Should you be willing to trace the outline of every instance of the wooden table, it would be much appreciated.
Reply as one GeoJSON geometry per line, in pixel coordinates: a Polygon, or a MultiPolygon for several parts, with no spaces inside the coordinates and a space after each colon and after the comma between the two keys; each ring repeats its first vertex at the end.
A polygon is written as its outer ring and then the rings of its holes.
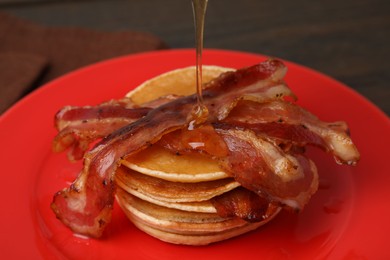
{"type": "MultiPolygon", "coordinates": [[[[390,64],[389,60],[390,38],[390,0],[330,0],[308,1],[301,0],[289,1],[285,0],[273,1],[247,0],[233,1],[210,0],[207,13],[205,37],[205,47],[212,48],[238,50],[264,54],[281,58],[305,65],[333,77],[354,89],[373,102],[388,115],[390,114],[390,81],[389,74],[390,64]]],[[[54,0],[0,0],[0,11],[5,11],[26,19],[52,26],[62,26],[83,27],[106,31],[131,30],[149,31],[162,39],[172,48],[186,48],[194,46],[192,11],[190,1],[176,0],[82,0],[76,1],[54,0]]]]}

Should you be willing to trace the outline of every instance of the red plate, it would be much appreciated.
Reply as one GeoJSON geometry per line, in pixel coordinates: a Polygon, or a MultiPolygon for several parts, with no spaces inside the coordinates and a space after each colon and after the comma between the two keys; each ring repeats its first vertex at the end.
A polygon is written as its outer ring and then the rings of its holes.
{"type": "MultiPolygon", "coordinates": [[[[338,82],[314,71],[288,62],[289,71],[286,80],[299,98],[299,103],[326,121],[346,120],[349,124],[353,138],[363,157],[357,167],[339,166],[328,155],[316,150],[308,151],[317,164],[321,178],[321,187],[301,214],[283,212],[271,223],[253,232],[233,239],[208,246],[198,247],[171,245],[153,238],[136,229],[116,206],[113,217],[105,238],[100,240],[86,239],[75,236],[56,219],[49,207],[53,194],[68,185],[82,165],[68,163],[65,154],[52,154],[51,141],[56,133],[53,126],[53,115],[64,105],[78,105],[95,104],[113,98],[119,98],[141,82],[165,71],[194,64],[196,54],[191,50],[172,50],[147,53],[110,60],[74,72],[50,83],[23,99],[0,118],[0,144],[2,173],[0,231],[1,256],[5,259],[73,258],[110,259],[174,259],[231,259],[237,257],[243,259],[256,256],[266,259],[311,259],[328,257],[332,259],[389,259],[390,254],[387,248],[390,231],[389,187],[390,171],[386,162],[389,158],[390,136],[390,120],[386,115],[360,95],[338,82]]],[[[207,49],[204,53],[204,63],[238,68],[256,63],[264,59],[261,55],[207,49]]]]}

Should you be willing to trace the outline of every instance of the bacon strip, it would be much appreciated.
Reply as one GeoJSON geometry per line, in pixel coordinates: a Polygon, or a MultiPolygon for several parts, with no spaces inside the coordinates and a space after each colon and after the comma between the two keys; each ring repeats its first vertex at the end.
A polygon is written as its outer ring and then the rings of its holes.
{"type": "Polygon", "coordinates": [[[221,135],[229,149],[229,156],[220,159],[222,167],[227,171],[231,173],[236,180],[244,187],[271,201],[278,202],[282,205],[286,205],[292,208],[299,210],[303,208],[310,198],[318,188],[318,179],[317,170],[313,162],[302,155],[298,154],[291,155],[284,152],[277,146],[273,143],[249,130],[241,130],[233,129],[227,130],[217,129],[216,131],[221,135]]]}
{"type": "Polygon", "coordinates": [[[56,114],[55,124],[59,132],[54,139],[52,146],[54,152],[61,152],[69,148],[68,159],[72,161],[83,159],[84,154],[90,147],[92,142],[104,137],[117,130],[133,122],[146,115],[150,110],[175,99],[179,97],[172,95],[162,97],[147,103],[142,107],[137,107],[128,97],[117,101],[114,100],[95,106],[74,107],[70,106],[65,107],[56,114]]]}
{"type": "Polygon", "coordinates": [[[75,122],[77,122],[94,119],[102,119],[114,117],[127,117],[132,115],[136,113],[136,111],[131,111],[131,109],[136,108],[135,104],[128,98],[124,98],[119,100],[111,100],[103,103],[96,106],[85,106],[81,107],[71,106],[66,106],[56,113],[55,122],[56,129],[60,131],[75,122]]]}
{"type": "Polygon", "coordinates": [[[55,117],[55,125],[58,131],[60,131],[71,125],[76,125],[80,123],[85,123],[91,120],[97,120],[122,118],[135,119],[139,119],[152,109],[162,105],[178,98],[176,95],[166,95],[168,96],[161,97],[144,104],[141,108],[134,104],[130,98],[125,98],[118,100],[111,100],[95,106],[86,106],[80,107],[70,106],[66,106],[57,113],[55,117]]]}
{"type": "Polygon", "coordinates": [[[267,102],[259,103],[248,101],[240,101],[237,105],[224,120],[216,122],[211,126],[203,126],[191,131],[184,129],[166,135],[157,143],[177,153],[190,153],[195,151],[207,154],[220,160],[225,171],[230,173],[241,185],[265,197],[296,209],[302,209],[318,186],[318,178],[316,169],[313,163],[302,155],[297,154],[298,148],[308,145],[314,145],[333,153],[337,161],[353,165],[359,160],[360,155],[348,134],[346,124],[342,122],[332,123],[326,123],[321,121],[316,117],[297,105],[285,101],[275,100],[267,102]],[[193,149],[191,145],[196,139],[200,144],[193,149]],[[209,140],[213,140],[210,146],[209,140]]]}
{"type": "Polygon", "coordinates": [[[241,129],[234,127],[228,129],[224,128],[219,128],[218,122],[214,127],[210,125],[203,126],[192,130],[183,129],[164,135],[158,144],[176,153],[187,153],[200,152],[212,157],[219,161],[221,166],[226,172],[231,174],[242,186],[256,193],[267,200],[280,205],[286,205],[297,210],[301,210],[309,200],[312,194],[317,190],[318,184],[318,180],[317,171],[315,165],[303,155],[297,154],[290,150],[286,152],[279,147],[279,145],[267,136],[260,133],[257,134],[249,128],[241,129]],[[191,149],[191,141],[198,140],[201,144],[191,149]],[[202,137],[207,133],[207,139],[202,137]]]}
{"type": "MultiPolygon", "coordinates": [[[[229,115],[223,122],[227,124],[232,128],[240,127],[245,129],[248,128],[278,140],[283,143],[289,143],[299,146],[304,146],[308,144],[317,146],[328,152],[330,152],[334,155],[336,162],[350,165],[354,165],[358,162],[360,155],[348,133],[348,128],[345,122],[338,122],[328,123],[320,121],[317,117],[310,113],[306,110],[292,103],[275,100],[275,101],[261,103],[249,102],[241,102],[229,115]]],[[[218,126],[228,128],[230,127],[222,123],[218,126]]]]}
{"type": "Polygon", "coordinates": [[[297,105],[284,101],[275,100],[267,102],[259,103],[248,101],[240,101],[237,105],[224,120],[213,123],[213,126],[203,126],[191,131],[184,129],[164,136],[158,144],[163,146],[175,152],[184,153],[190,153],[196,151],[210,155],[220,160],[225,171],[232,173],[234,178],[243,186],[265,197],[296,209],[302,209],[313,193],[317,190],[318,182],[317,170],[312,162],[302,155],[296,154],[296,146],[301,147],[308,145],[314,145],[333,153],[337,161],[352,165],[356,164],[360,157],[359,153],[348,134],[348,128],[344,122],[328,123],[322,122],[316,117],[297,105]],[[191,143],[195,140],[200,140],[201,145],[191,149],[191,143]],[[212,140],[213,145],[208,144],[208,139],[212,140]],[[208,136],[207,140],[202,136],[208,136]]]}
{"type": "Polygon", "coordinates": [[[274,205],[268,200],[259,196],[255,193],[241,187],[232,190],[221,195],[215,197],[211,199],[212,204],[216,209],[219,216],[224,217],[238,217],[245,220],[249,222],[257,222],[262,221],[272,216],[280,209],[278,206],[274,205]]]}
{"type": "Polygon", "coordinates": [[[57,121],[57,127],[60,131],[54,139],[52,146],[54,152],[61,152],[71,147],[67,157],[72,161],[82,159],[85,151],[89,149],[91,143],[96,140],[104,137],[116,130],[128,124],[133,122],[146,115],[151,109],[149,108],[126,108],[119,106],[96,106],[98,107],[66,108],[62,110],[68,110],[57,121]]]}
{"type": "MultiPolygon", "coordinates": [[[[84,156],[84,167],[76,181],[68,188],[58,192],[53,199],[52,208],[58,218],[75,232],[94,237],[101,236],[105,226],[110,221],[115,189],[113,178],[121,157],[135,153],[160,139],[164,134],[186,126],[188,116],[196,101],[196,96],[192,95],[174,100],[151,111],[144,117],[137,121],[120,129],[107,137],[84,156]]],[[[208,108],[210,122],[224,119],[240,99],[265,101],[282,97],[288,95],[293,97],[292,93],[282,81],[286,69],[282,62],[275,60],[268,60],[260,64],[233,72],[228,72],[210,83],[204,91],[204,103],[208,108]]]]}
{"type": "Polygon", "coordinates": [[[71,124],[59,132],[56,136],[53,141],[52,148],[54,152],[61,152],[65,150],[70,148],[68,154],[68,158],[70,161],[74,161],[82,159],[85,153],[90,147],[92,142],[106,136],[120,128],[125,126],[139,119],[142,116],[138,116],[134,118],[112,118],[99,120],[97,119],[93,119],[83,122],[79,122],[71,124]]]}

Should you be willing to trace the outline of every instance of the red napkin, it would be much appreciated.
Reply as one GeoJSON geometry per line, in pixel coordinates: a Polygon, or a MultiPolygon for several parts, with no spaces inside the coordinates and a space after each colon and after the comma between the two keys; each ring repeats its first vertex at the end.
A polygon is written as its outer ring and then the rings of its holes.
{"type": "Polygon", "coordinates": [[[164,42],[150,33],[132,31],[112,32],[103,32],[80,28],[68,28],[48,27],[18,18],[8,14],[0,12],[0,114],[25,94],[37,87],[61,75],[86,65],[117,56],[166,48],[164,42]]]}

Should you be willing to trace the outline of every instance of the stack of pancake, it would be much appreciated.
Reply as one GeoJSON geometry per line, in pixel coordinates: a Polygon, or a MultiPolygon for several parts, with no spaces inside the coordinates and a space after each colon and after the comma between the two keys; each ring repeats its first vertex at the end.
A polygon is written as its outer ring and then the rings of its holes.
{"type": "MultiPolygon", "coordinates": [[[[239,187],[238,183],[219,168],[218,163],[207,157],[195,154],[187,155],[173,153],[156,144],[140,152],[124,159],[115,176],[117,187],[116,197],[119,204],[129,219],[141,230],[159,239],[170,243],[192,245],[203,245],[227,239],[255,229],[272,219],[277,213],[263,221],[254,223],[250,223],[236,217],[226,218],[219,216],[211,201],[212,198],[220,195],[239,187]]],[[[195,69],[191,67],[169,72],[147,82],[128,94],[134,102],[141,105],[146,102],[168,94],[188,95],[195,91],[195,69]]],[[[203,73],[204,82],[217,76],[227,69],[218,67],[203,67],[203,73]]]]}

